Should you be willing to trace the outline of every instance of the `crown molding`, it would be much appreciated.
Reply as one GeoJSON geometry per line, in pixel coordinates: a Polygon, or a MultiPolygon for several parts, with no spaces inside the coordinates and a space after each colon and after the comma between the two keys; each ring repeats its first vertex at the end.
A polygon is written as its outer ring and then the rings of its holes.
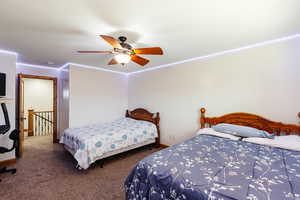
{"type": "Polygon", "coordinates": [[[117,71],[116,70],[106,69],[102,67],[88,65],[73,63],[67,63],[65,64],[61,67],[60,66],[59,70],[63,70],[64,69],[71,65],[72,65],[84,68],[97,70],[109,72],[116,73],[124,75],[128,75],[130,73],[117,71]]]}
{"type": "Polygon", "coordinates": [[[0,48],[0,53],[8,54],[18,56],[18,53],[11,51],[5,50],[1,50],[0,48]]]}
{"type": "Polygon", "coordinates": [[[58,71],[60,68],[54,67],[45,66],[41,65],[36,65],[32,64],[22,63],[17,62],[16,64],[17,66],[21,66],[30,67],[43,69],[54,70],[58,71]]]}

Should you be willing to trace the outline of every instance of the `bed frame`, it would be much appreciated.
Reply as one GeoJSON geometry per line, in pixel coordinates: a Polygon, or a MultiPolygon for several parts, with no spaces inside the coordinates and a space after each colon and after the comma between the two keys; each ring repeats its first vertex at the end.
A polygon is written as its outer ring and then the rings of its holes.
{"type": "MultiPolygon", "coordinates": [[[[142,120],[150,122],[154,124],[155,124],[156,128],[157,128],[158,136],[157,138],[148,140],[144,142],[133,145],[105,153],[102,155],[96,158],[96,160],[101,160],[108,157],[115,155],[147,145],[154,144],[158,147],[160,147],[160,132],[159,123],[160,119],[159,112],[155,113],[152,113],[142,108],[138,108],[136,109],[131,111],[127,110],[126,111],[125,117],[128,117],[137,120],[142,120]]],[[[66,145],[64,145],[64,147],[67,151],[73,155],[75,154],[75,151],[66,145]]],[[[80,170],[81,170],[81,168],[77,163],[76,168],[80,170]]],[[[104,163],[103,164],[103,160],[100,164],[101,169],[102,168],[104,163]]]]}
{"type": "Polygon", "coordinates": [[[155,125],[157,129],[158,136],[155,140],[156,145],[159,147],[160,145],[160,126],[159,128],[160,117],[159,112],[155,113],[152,113],[148,111],[145,109],[141,108],[137,108],[137,109],[131,111],[127,110],[126,111],[125,117],[128,117],[137,120],[142,120],[150,122],[154,124],[156,124],[155,125]]]}
{"type": "MultiPolygon", "coordinates": [[[[289,124],[285,124],[281,122],[275,122],[267,119],[258,115],[247,113],[240,112],[227,114],[219,117],[206,117],[205,114],[206,110],[205,108],[201,108],[200,110],[201,114],[200,122],[201,126],[201,128],[210,127],[217,124],[222,123],[226,123],[240,125],[247,126],[255,128],[262,130],[264,130],[270,133],[274,133],[277,135],[282,135],[282,133],[286,135],[295,134],[300,135],[300,127],[299,125],[289,124]]],[[[299,111],[298,116],[300,119],[300,113],[299,111]]]]}

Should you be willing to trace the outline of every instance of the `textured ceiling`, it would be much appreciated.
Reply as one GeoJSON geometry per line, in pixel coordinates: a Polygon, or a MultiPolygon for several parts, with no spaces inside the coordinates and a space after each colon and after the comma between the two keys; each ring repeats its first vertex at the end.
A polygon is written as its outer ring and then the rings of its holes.
{"type": "Polygon", "coordinates": [[[148,68],[222,51],[295,34],[300,33],[300,0],[250,0],[246,1],[234,0],[221,1],[217,0],[191,0],[187,1],[177,0],[142,0],[138,1],[124,0],[101,0],[63,0],[59,1],[49,0],[38,1],[34,0],[1,0],[0,15],[0,49],[9,50],[19,53],[18,62],[57,67],[69,62],[102,67],[119,71],[134,71],[144,69],[131,62],[125,68],[119,65],[111,66],[106,65],[112,56],[96,54],[89,55],[76,53],[77,50],[108,50],[112,48],[97,36],[101,34],[116,36],[125,35],[133,46],[138,47],[161,46],[166,54],[162,56],[143,56],[152,60],[143,68],[148,68]],[[54,62],[53,66],[47,63],[54,62]]]}

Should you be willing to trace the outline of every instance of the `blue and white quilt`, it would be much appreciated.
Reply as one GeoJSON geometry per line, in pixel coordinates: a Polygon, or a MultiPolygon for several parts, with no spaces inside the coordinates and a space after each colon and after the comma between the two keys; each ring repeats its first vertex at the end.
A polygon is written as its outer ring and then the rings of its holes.
{"type": "Polygon", "coordinates": [[[77,160],[78,164],[81,168],[86,169],[90,166],[90,164],[96,161],[98,157],[102,156],[105,153],[109,152],[147,141],[148,140],[158,137],[157,130],[156,126],[152,123],[145,121],[140,120],[136,120],[129,118],[124,118],[108,123],[91,125],[79,128],[70,128],[65,130],[60,139],[60,143],[64,144],[75,151],[73,156],[77,160]]]}
{"type": "Polygon", "coordinates": [[[201,134],[191,139],[150,155],[138,163],[127,178],[125,184],[126,196],[127,200],[300,200],[300,152],[245,142],[246,141],[234,140],[208,135],[201,134]]]}

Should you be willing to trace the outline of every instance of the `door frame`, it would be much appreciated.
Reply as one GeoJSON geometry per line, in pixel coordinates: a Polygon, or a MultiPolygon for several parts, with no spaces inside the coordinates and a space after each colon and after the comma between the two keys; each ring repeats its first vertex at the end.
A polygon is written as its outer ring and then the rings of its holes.
{"type": "MultiPolygon", "coordinates": [[[[17,123],[19,126],[20,128],[20,124],[23,119],[20,119],[20,102],[22,93],[21,86],[20,82],[25,78],[37,79],[46,80],[52,80],[53,82],[53,143],[58,143],[57,134],[57,109],[57,101],[58,103],[57,96],[58,92],[57,79],[56,77],[44,76],[35,75],[19,73],[18,76],[18,102],[17,104],[18,108],[17,123]]],[[[19,147],[18,154],[21,158],[23,152],[24,132],[23,130],[23,135],[20,130],[20,132],[19,147]]]]}

